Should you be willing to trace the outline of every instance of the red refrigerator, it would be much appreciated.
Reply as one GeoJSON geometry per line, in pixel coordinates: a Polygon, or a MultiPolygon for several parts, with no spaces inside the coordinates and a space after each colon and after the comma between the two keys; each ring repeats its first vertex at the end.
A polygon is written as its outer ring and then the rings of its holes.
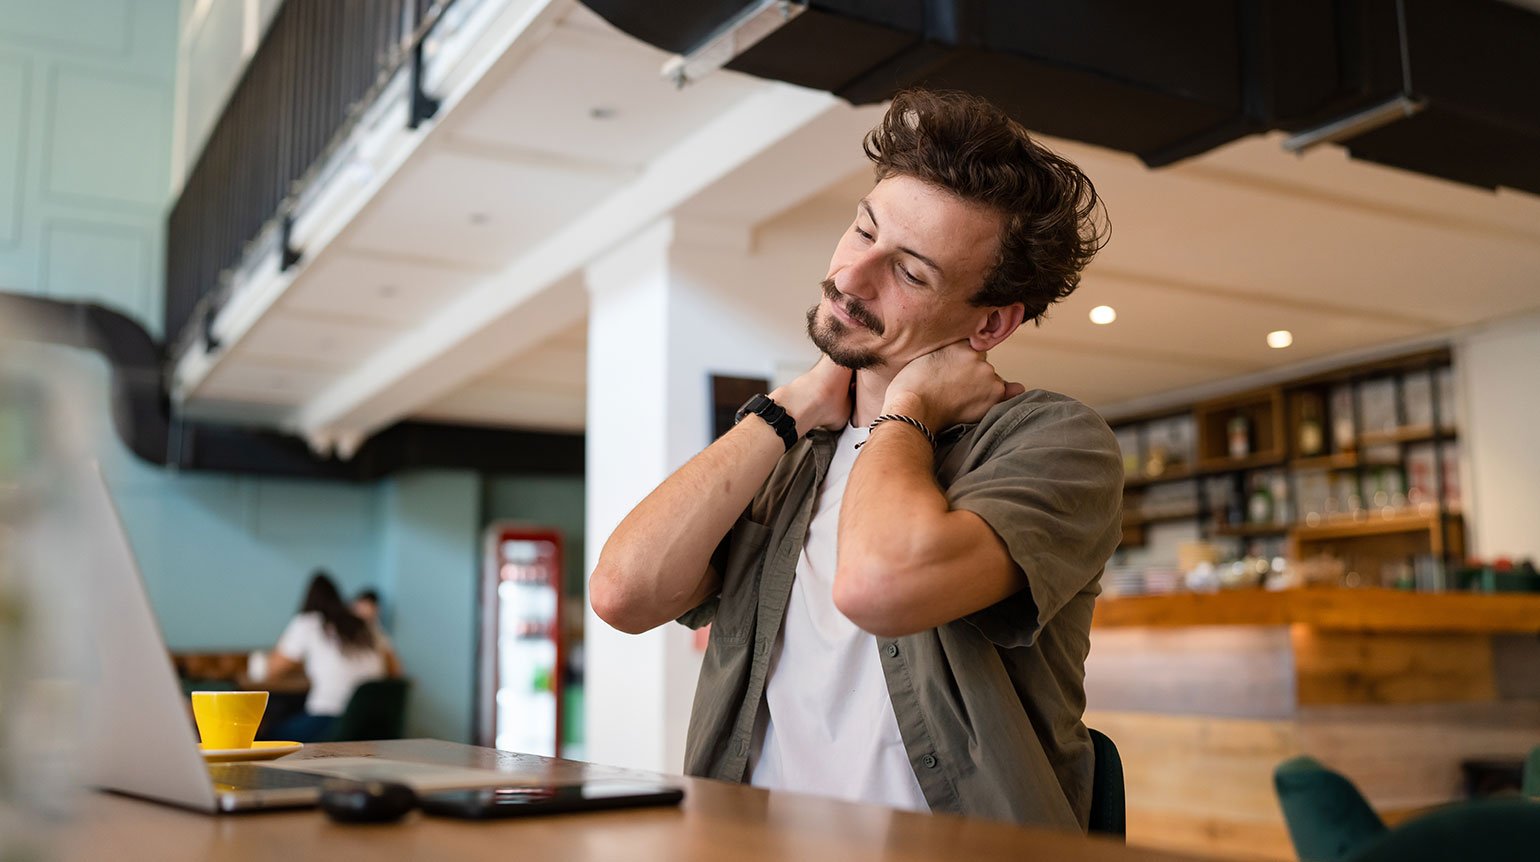
{"type": "Polygon", "coordinates": [[[554,529],[513,522],[497,522],[488,527],[485,538],[484,567],[481,589],[481,629],[478,719],[479,744],[517,752],[551,756],[561,755],[563,667],[566,653],[562,635],[562,538],[554,529]]]}

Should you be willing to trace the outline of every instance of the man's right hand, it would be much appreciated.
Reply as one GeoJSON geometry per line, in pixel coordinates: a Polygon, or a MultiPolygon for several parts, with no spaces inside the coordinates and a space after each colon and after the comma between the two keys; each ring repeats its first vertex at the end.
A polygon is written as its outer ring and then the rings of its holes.
{"type": "Polygon", "coordinates": [[[839,430],[849,423],[852,411],[851,390],[854,372],[835,363],[826,355],[822,355],[814,367],[791,382],[770,393],[770,397],[779,404],[796,420],[799,439],[815,428],[839,430]]]}

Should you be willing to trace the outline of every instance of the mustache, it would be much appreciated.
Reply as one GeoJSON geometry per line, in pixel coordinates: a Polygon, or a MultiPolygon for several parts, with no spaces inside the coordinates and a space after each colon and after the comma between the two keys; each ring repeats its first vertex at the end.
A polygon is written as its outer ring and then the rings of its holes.
{"type": "Polygon", "coordinates": [[[826,279],[819,283],[824,295],[832,304],[837,304],[852,318],[878,335],[884,335],[884,327],[879,319],[857,299],[846,299],[842,301],[842,296],[835,286],[832,279],[826,279]]]}

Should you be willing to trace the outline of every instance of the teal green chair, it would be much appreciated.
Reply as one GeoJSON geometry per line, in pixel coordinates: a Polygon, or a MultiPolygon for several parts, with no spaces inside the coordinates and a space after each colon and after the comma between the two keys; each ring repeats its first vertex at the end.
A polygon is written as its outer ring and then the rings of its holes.
{"type": "Polygon", "coordinates": [[[1285,761],[1275,769],[1274,783],[1292,843],[1301,862],[1346,862],[1385,836],[1388,829],[1360,792],[1348,779],[1311,758],[1301,756],[1285,761]]]}
{"type": "Polygon", "coordinates": [[[1536,746],[1529,754],[1523,767],[1522,786],[1522,792],[1524,796],[1540,800],[1540,746],[1536,746]]]}
{"type": "Polygon", "coordinates": [[[1540,804],[1530,799],[1510,797],[1491,797],[1446,806],[1399,825],[1351,858],[1351,862],[1532,862],[1540,858],[1540,804]]]}
{"type": "Polygon", "coordinates": [[[371,680],[363,683],[356,689],[344,711],[333,724],[325,740],[330,742],[396,739],[403,737],[406,708],[411,682],[401,678],[371,680]]]}
{"type": "Polygon", "coordinates": [[[1120,755],[1111,739],[1099,731],[1089,728],[1095,759],[1088,832],[1113,837],[1126,841],[1126,806],[1124,773],[1120,755]]]}

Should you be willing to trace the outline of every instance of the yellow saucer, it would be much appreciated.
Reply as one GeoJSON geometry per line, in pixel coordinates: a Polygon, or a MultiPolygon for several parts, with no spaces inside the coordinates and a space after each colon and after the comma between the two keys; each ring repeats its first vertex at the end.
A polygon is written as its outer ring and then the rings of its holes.
{"type": "Polygon", "coordinates": [[[248,761],[276,759],[303,749],[303,743],[288,741],[255,741],[250,749],[211,749],[200,746],[201,753],[206,762],[225,762],[248,761]]]}

